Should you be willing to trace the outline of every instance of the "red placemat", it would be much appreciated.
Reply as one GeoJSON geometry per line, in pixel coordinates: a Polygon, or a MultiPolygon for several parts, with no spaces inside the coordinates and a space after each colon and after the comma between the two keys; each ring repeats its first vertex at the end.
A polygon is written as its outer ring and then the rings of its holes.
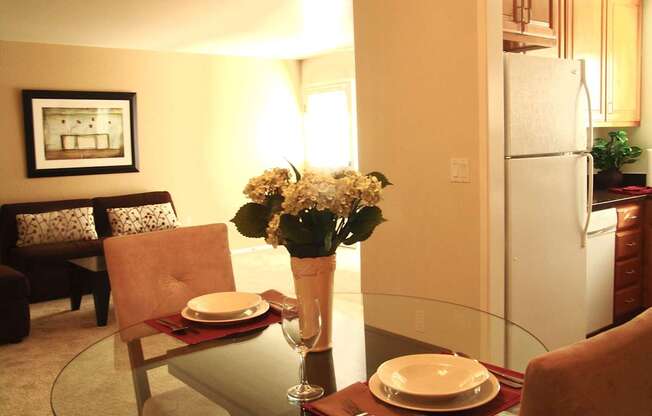
{"type": "MultiPolygon", "coordinates": [[[[270,304],[270,309],[267,313],[260,317],[240,323],[236,323],[221,325],[208,325],[186,320],[178,313],[172,315],[154,319],[146,320],[145,323],[157,330],[180,340],[190,345],[196,344],[207,341],[223,338],[228,336],[247,332],[266,327],[281,321],[280,308],[276,305],[270,304]],[[183,334],[173,334],[169,328],[157,322],[157,319],[165,319],[179,325],[189,326],[197,331],[195,332],[187,331],[183,334]]],[[[282,293],[274,290],[269,290],[260,294],[265,300],[272,301],[281,302],[284,296],[282,293]]]]}
{"type": "Polygon", "coordinates": [[[628,186],[624,187],[609,188],[610,193],[611,192],[629,195],[643,195],[652,194],[652,187],[644,186],[628,186]]]}
{"type": "MultiPolygon", "coordinates": [[[[346,399],[353,400],[359,408],[375,416],[402,416],[423,415],[423,413],[394,407],[379,400],[373,396],[366,383],[358,382],[319,400],[303,405],[313,416],[349,416],[343,405],[346,399]]],[[[437,412],[436,415],[475,416],[493,416],[518,404],[521,399],[521,390],[501,384],[500,392],[493,400],[476,408],[462,411],[448,412],[437,412]]],[[[508,370],[498,366],[484,364],[493,369],[518,377],[524,376],[520,373],[508,370]]]]}

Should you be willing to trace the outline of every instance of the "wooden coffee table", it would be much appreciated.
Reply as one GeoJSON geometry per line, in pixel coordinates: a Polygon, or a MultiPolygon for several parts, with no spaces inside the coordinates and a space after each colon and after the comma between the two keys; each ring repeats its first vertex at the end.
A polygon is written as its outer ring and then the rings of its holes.
{"type": "Polygon", "coordinates": [[[97,326],[106,326],[108,315],[110,292],[110,285],[104,256],[94,256],[71,259],[67,260],[74,268],[71,278],[71,293],[70,297],[72,310],[79,310],[84,288],[88,286],[85,282],[90,279],[90,284],[94,301],[97,326]]]}

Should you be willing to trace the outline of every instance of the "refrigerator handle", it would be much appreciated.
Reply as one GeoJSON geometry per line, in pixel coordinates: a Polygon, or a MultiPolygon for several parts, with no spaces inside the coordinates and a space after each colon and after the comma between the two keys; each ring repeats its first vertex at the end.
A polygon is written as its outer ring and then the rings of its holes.
{"type": "Polygon", "coordinates": [[[591,152],[593,145],[593,134],[592,115],[592,111],[590,93],[586,80],[585,65],[585,61],[580,59],[581,65],[581,85],[585,92],[587,103],[588,119],[587,142],[587,152],[591,152]]]}
{"type": "Polygon", "coordinates": [[[591,153],[586,153],[588,166],[587,167],[588,179],[587,184],[588,188],[587,191],[586,220],[582,236],[582,240],[581,247],[585,247],[586,245],[589,224],[591,217],[592,212],[593,194],[593,167],[594,161],[593,157],[591,153]]]}

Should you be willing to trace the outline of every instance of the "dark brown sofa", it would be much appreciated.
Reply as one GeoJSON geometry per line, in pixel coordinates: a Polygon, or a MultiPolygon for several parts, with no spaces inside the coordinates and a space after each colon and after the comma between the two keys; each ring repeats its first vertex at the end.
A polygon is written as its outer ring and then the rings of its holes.
{"type": "Polygon", "coordinates": [[[70,276],[71,266],[65,261],[68,259],[98,255],[102,255],[102,240],[112,234],[106,211],[107,208],[127,207],[170,202],[173,206],[170,194],[165,191],[160,191],[99,198],[7,204],[0,207],[0,263],[8,265],[22,272],[27,276],[31,290],[30,295],[30,303],[65,297],[70,295],[70,276]],[[99,238],[98,240],[68,242],[36,245],[24,247],[16,247],[18,233],[15,219],[17,214],[28,213],[36,213],[92,206],[96,228],[99,238]]]}

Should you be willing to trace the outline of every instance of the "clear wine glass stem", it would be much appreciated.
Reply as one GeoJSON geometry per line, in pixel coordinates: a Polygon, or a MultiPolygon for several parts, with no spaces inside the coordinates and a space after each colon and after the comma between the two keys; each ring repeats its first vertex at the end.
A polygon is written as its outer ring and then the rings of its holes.
{"type": "Polygon", "coordinates": [[[299,371],[300,381],[301,385],[308,385],[305,362],[306,360],[306,351],[301,350],[300,355],[300,366],[299,371]]]}

